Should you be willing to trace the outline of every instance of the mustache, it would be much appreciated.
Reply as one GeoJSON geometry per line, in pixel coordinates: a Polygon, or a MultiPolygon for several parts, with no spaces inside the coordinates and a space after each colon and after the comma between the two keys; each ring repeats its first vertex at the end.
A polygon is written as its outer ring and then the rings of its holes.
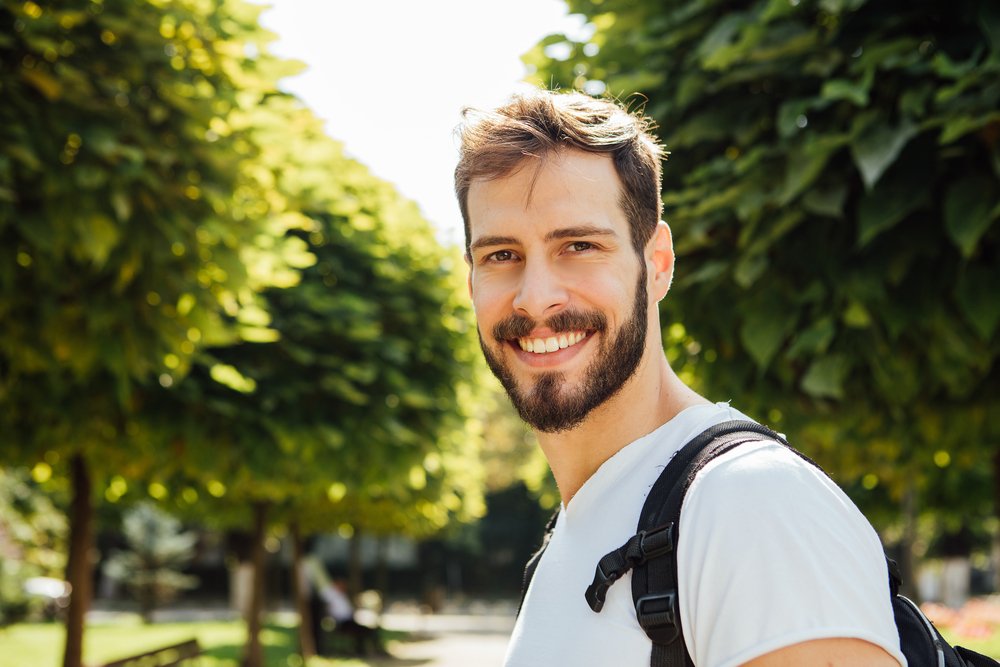
{"type": "Polygon", "coordinates": [[[543,327],[551,329],[555,333],[585,330],[600,332],[606,331],[607,325],[607,317],[598,311],[564,311],[550,317],[539,323],[535,319],[515,313],[499,321],[492,329],[492,334],[496,340],[507,340],[528,336],[534,329],[543,327]]]}

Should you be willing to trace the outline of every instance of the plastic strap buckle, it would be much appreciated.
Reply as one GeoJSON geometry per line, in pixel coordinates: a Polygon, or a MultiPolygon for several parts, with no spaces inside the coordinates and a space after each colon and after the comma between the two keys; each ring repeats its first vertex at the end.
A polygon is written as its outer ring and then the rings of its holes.
{"type": "Polygon", "coordinates": [[[610,587],[619,577],[620,573],[614,570],[609,574],[604,572],[602,567],[602,563],[599,562],[595,570],[594,580],[586,590],[585,596],[589,606],[595,612],[601,611],[605,602],[607,593],[610,587]]]}
{"type": "Polygon", "coordinates": [[[635,606],[637,618],[640,625],[653,642],[663,644],[670,644],[678,638],[680,633],[676,617],[676,592],[646,595],[637,600],[635,606]]]}

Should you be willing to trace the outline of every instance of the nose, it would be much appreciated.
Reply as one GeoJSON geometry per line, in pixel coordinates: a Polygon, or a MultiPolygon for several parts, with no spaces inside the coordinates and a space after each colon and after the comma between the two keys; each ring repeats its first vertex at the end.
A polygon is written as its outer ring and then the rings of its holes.
{"type": "Polygon", "coordinates": [[[567,304],[569,296],[564,279],[547,262],[540,260],[533,261],[527,260],[521,274],[521,279],[513,303],[514,309],[529,317],[537,320],[553,314],[562,308],[567,304]]]}

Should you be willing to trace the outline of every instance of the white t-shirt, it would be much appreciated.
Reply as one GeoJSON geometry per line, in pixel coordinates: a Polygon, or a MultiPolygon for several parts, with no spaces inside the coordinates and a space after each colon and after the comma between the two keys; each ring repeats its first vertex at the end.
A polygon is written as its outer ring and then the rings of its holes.
{"type": "MultiPolygon", "coordinates": [[[[682,507],[678,542],[679,602],[685,643],[697,667],[733,667],[780,648],[808,640],[841,637],[864,639],[885,649],[905,667],[891,608],[883,549],[874,530],[844,493],[826,476],[778,444],[763,442],[741,446],[710,463],[693,482],[682,507]]],[[[670,457],[689,440],[715,423],[747,417],[724,404],[691,406],[653,432],[626,446],[601,466],[560,513],[550,541],[531,582],[507,652],[505,667],[601,666],[648,667],[652,644],[637,622],[632,599],[631,572],[611,586],[602,612],[594,613],[583,597],[601,557],[625,543],[633,534],[647,494],[670,457]]]]}

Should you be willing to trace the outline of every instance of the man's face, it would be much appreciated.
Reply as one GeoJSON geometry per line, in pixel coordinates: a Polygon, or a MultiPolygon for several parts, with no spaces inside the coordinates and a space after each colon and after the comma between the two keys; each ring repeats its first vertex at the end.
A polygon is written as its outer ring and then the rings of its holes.
{"type": "Polygon", "coordinates": [[[634,373],[642,359],[648,334],[646,266],[632,248],[628,223],[619,205],[619,180],[610,157],[566,149],[539,162],[530,158],[519,170],[503,178],[473,182],[469,190],[470,248],[470,289],[477,317],[481,345],[489,366],[502,383],[523,419],[541,432],[557,432],[575,427],[619,390],[634,373]]]}

